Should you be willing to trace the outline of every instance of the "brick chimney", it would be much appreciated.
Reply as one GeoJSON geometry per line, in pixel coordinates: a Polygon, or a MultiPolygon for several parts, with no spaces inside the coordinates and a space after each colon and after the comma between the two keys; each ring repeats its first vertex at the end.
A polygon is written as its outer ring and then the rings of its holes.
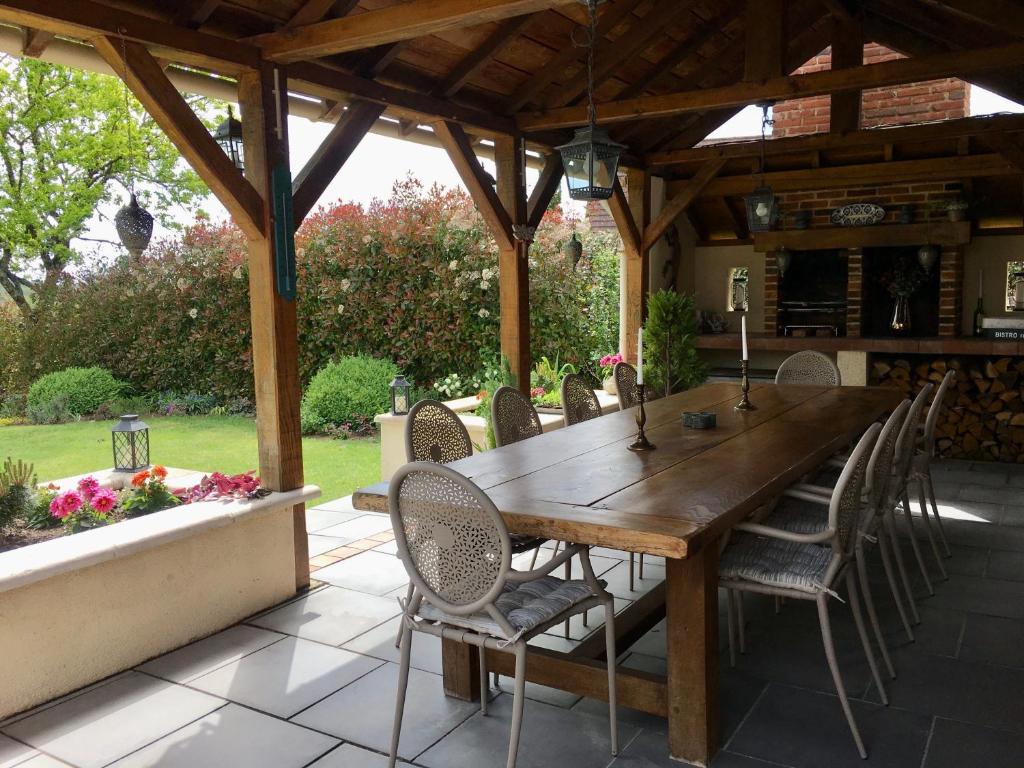
{"type": "MultiPolygon", "coordinates": [[[[884,125],[896,125],[967,117],[969,113],[969,83],[958,79],[947,79],[863,91],[861,127],[869,128],[884,125]]],[[[830,119],[830,96],[821,96],[778,102],[773,109],[775,122],[772,137],[777,138],[819,132],[828,132],[830,119]]],[[[905,57],[874,42],[864,47],[864,64],[873,64],[905,57]]],[[[796,72],[800,74],[831,69],[831,48],[826,48],[822,53],[810,60],[796,72]]]]}

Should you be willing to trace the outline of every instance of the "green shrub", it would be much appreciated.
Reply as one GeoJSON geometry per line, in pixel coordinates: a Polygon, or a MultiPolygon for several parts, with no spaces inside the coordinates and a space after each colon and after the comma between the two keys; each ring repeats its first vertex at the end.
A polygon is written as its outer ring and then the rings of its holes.
{"type": "Polygon", "coordinates": [[[19,461],[15,464],[9,456],[0,468],[0,529],[5,528],[17,518],[29,515],[33,511],[35,501],[34,492],[36,481],[32,465],[19,461]]]}
{"type": "Polygon", "coordinates": [[[322,432],[328,426],[360,430],[371,423],[374,415],[387,411],[390,406],[390,383],[398,372],[398,367],[389,361],[365,356],[344,357],[337,362],[328,364],[315,375],[307,388],[302,401],[302,423],[304,431],[322,432]]]}
{"type": "Polygon", "coordinates": [[[27,405],[29,409],[38,408],[53,401],[60,396],[66,396],[68,411],[77,416],[92,415],[103,405],[120,397],[125,388],[124,383],[119,381],[108,371],[100,367],[82,368],[73,367],[44,375],[38,379],[29,387],[27,405]]]}
{"type": "Polygon", "coordinates": [[[71,410],[69,403],[69,396],[65,394],[60,394],[50,400],[42,402],[36,405],[28,405],[26,414],[28,421],[34,424],[60,424],[75,420],[77,416],[71,410]]]}
{"type": "MultiPolygon", "coordinates": [[[[0,301],[0,400],[15,393],[24,391],[22,364],[23,346],[23,320],[20,312],[13,303],[5,301],[5,296],[0,301]]],[[[22,414],[3,414],[9,416],[22,414]]]]}
{"type": "Polygon", "coordinates": [[[694,297],[667,290],[661,290],[651,295],[648,300],[648,316],[644,331],[645,353],[644,357],[645,381],[654,393],[667,395],[699,385],[706,379],[706,368],[697,355],[696,344],[696,314],[694,297]]]}

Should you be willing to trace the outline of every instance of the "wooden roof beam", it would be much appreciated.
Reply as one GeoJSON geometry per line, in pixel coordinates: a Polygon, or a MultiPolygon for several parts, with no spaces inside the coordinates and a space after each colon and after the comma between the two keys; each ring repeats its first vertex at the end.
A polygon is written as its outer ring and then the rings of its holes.
{"type": "Polygon", "coordinates": [[[384,110],[383,105],[371,102],[352,102],[331,131],[293,181],[293,205],[296,227],[301,223],[384,110]]]}
{"type": "Polygon", "coordinates": [[[359,0],[307,0],[289,19],[283,26],[288,29],[309,25],[320,21],[333,11],[333,16],[342,17],[346,15],[358,5],[359,0]]]}
{"type": "Polygon", "coordinates": [[[460,177],[498,244],[499,249],[513,250],[515,246],[511,218],[498,196],[492,184],[490,176],[484,170],[472,149],[470,140],[459,124],[443,121],[434,124],[434,131],[449,155],[460,177]]]}
{"type": "Polygon", "coordinates": [[[182,0],[173,18],[174,23],[196,29],[203,25],[221,4],[223,0],[182,0]]]}
{"type": "Polygon", "coordinates": [[[1019,3],[1011,0],[931,0],[931,4],[945,7],[961,15],[984,24],[989,27],[1020,36],[1024,36],[1024,10],[1019,3]]]}
{"type": "Polygon", "coordinates": [[[462,59],[433,91],[435,95],[450,99],[493,59],[526,25],[532,19],[528,14],[504,20],[482,44],[462,59]]]}
{"type": "Polygon", "coordinates": [[[620,181],[616,179],[613,189],[612,197],[608,200],[609,209],[623,243],[624,251],[629,259],[640,259],[643,253],[643,236],[638,226],[620,181]]]}
{"type": "Polygon", "coordinates": [[[786,73],[785,62],[786,45],[785,41],[786,19],[786,9],[785,0],[747,0],[745,16],[745,35],[744,80],[748,82],[763,82],[772,78],[780,78],[786,73]]]}
{"type": "Polygon", "coordinates": [[[848,24],[854,23],[857,19],[847,6],[844,0],[822,0],[822,4],[829,12],[833,17],[842,22],[848,24]]]}
{"type": "Polygon", "coordinates": [[[355,15],[258,36],[252,39],[261,46],[267,58],[284,62],[320,57],[368,48],[541,11],[577,0],[412,0],[408,2],[355,15]]]}
{"type": "Polygon", "coordinates": [[[555,193],[559,189],[564,172],[561,155],[557,152],[553,152],[546,157],[544,166],[528,200],[527,209],[527,226],[536,228],[540,223],[555,193]]]}
{"type": "MultiPolygon", "coordinates": [[[[748,105],[762,102],[829,94],[836,91],[884,87],[949,77],[964,77],[977,73],[1024,66],[1024,42],[1008,45],[927,55],[855,67],[774,78],[758,83],[741,83],[659,96],[649,96],[598,104],[598,122],[606,124],[748,105]]],[[[517,116],[517,123],[522,131],[531,131],[574,127],[587,123],[586,108],[574,106],[517,116]]]]}
{"type": "Polygon", "coordinates": [[[25,40],[22,49],[23,56],[34,58],[38,58],[54,38],[56,34],[48,31],[29,28],[25,30],[25,40]]]}
{"type": "Polygon", "coordinates": [[[646,229],[643,235],[643,247],[645,251],[651,249],[678,217],[682,213],[687,210],[694,201],[717,175],[726,162],[722,159],[708,160],[675,196],[668,200],[658,215],[646,229]]]}
{"type": "Polygon", "coordinates": [[[107,36],[96,38],[93,42],[97,51],[121,77],[186,160],[192,166],[231,215],[235,222],[249,238],[262,238],[264,234],[264,204],[259,192],[236,168],[163,71],[160,65],[141,44],[107,36]]]}

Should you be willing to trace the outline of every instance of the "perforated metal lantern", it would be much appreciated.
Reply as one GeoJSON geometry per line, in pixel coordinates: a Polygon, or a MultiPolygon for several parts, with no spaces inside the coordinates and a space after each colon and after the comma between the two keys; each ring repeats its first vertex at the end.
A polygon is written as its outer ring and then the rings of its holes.
{"type": "Polygon", "coordinates": [[[404,415],[408,414],[410,409],[411,389],[411,385],[400,372],[393,380],[390,385],[391,401],[391,411],[393,415],[404,415]]]}
{"type": "Polygon", "coordinates": [[[778,202],[770,187],[764,186],[755,189],[745,200],[747,215],[748,229],[753,232],[769,231],[775,228],[778,218],[778,202]]]}
{"type": "Polygon", "coordinates": [[[114,216],[115,226],[121,241],[133,259],[139,259],[151,240],[153,229],[153,217],[150,213],[140,206],[134,193],[132,193],[128,204],[122,207],[114,216]]]}
{"type": "Polygon", "coordinates": [[[930,275],[933,268],[937,262],[939,257],[939,249],[934,245],[924,245],[918,251],[917,256],[918,262],[926,274],[930,275]]]}
{"type": "Polygon", "coordinates": [[[565,243],[564,248],[564,253],[567,263],[575,270],[582,257],[583,251],[582,243],[576,233],[573,232],[570,240],[565,243]]]}
{"type": "Polygon", "coordinates": [[[134,472],[147,468],[149,464],[149,428],[136,414],[121,415],[119,422],[112,428],[112,438],[114,465],[115,471],[134,472]]]}
{"type": "Polygon", "coordinates": [[[228,117],[218,125],[212,136],[239,171],[244,171],[244,146],[241,122],[234,117],[232,108],[229,104],[228,117]]]}
{"type": "Polygon", "coordinates": [[[611,197],[616,179],[619,160],[625,146],[611,139],[607,132],[600,127],[591,126],[577,129],[572,141],[557,148],[561,155],[570,196],[573,200],[606,200],[611,197]]]}

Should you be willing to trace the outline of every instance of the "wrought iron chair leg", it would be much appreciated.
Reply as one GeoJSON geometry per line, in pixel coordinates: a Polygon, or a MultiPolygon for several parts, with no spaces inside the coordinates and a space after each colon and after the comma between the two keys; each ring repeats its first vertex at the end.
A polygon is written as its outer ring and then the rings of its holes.
{"type": "Polygon", "coordinates": [[[640,552],[639,555],[639,569],[638,573],[640,581],[643,581],[644,577],[644,553],[640,552]]]}
{"type": "Polygon", "coordinates": [[[865,628],[856,582],[856,578],[852,570],[847,569],[845,578],[850,605],[858,635],[867,659],[874,683],[879,692],[883,705],[888,705],[888,696],[880,675],[875,655],[865,628]]]}
{"type": "Polygon", "coordinates": [[[630,552],[629,557],[629,590],[631,593],[635,591],[634,581],[635,565],[635,553],[630,552]]]}
{"type": "Polygon", "coordinates": [[[487,716],[488,712],[488,701],[489,697],[488,678],[486,655],[486,647],[480,647],[478,656],[479,660],[480,696],[480,708],[482,716],[487,716]]]}
{"type": "Polygon", "coordinates": [[[736,622],[735,591],[731,589],[726,589],[727,603],[727,615],[728,639],[730,662],[730,666],[735,668],[736,664],[736,622]]]}
{"type": "Polygon", "coordinates": [[[835,653],[827,604],[828,596],[824,594],[818,596],[816,600],[820,625],[825,653],[842,707],[861,758],[866,759],[867,754],[848,701],[845,689],[838,666],[835,653]]]}
{"type": "Polygon", "coordinates": [[[895,513],[891,510],[884,519],[887,530],[887,537],[892,546],[898,569],[914,624],[920,624],[920,619],[903,556],[902,549],[895,526],[895,513]]]}
{"type": "Polygon", "coordinates": [[[943,557],[940,553],[936,538],[933,533],[927,503],[925,487],[923,479],[918,481],[919,503],[926,533],[942,578],[944,580],[948,580],[948,575],[944,566],[943,557]]]}
{"type": "Polygon", "coordinates": [[[894,602],[909,641],[914,643],[915,639],[900,593],[892,563],[890,550],[891,542],[883,521],[878,527],[877,532],[878,544],[883,566],[894,602]]]}
{"type": "Polygon", "coordinates": [[[610,727],[611,752],[613,756],[618,755],[617,704],[616,683],[616,667],[617,663],[616,650],[616,638],[614,618],[614,601],[610,600],[605,603],[605,617],[606,651],[608,675],[608,692],[610,727]]]}
{"type": "Polygon", "coordinates": [[[906,487],[904,487],[902,496],[904,517],[906,522],[909,537],[919,569],[921,573],[930,596],[935,594],[933,586],[926,567],[916,534],[913,521],[913,516],[910,510],[909,493],[906,487]]]}
{"type": "Polygon", "coordinates": [[[863,551],[859,550],[856,554],[856,565],[860,588],[874,635],[891,680],[896,678],[895,670],[880,626],[863,556],[863,551]]]}
{"type": "Polygon", "coordinates": [[[526,643],[520,640],[515,645],[515,677],[513,697],[513,709],[507,768],[515,768],[521,732],[525,699],[526,669],[526,653],[527,647],[526,643]]]}
{"type": "Polygon", "coordinates": [[[937,507],[937,501],[932,478],[929,470],[926,476],[927,480],[927,487],[932,511],[936,520],[940,539],[947,558],[952,556],[952,554],[944,530],[943,522],[937,507]]]}
{"type": "MultiPolygon", "coordinates": [[[[414,587],[411,580],[407,588],[406,599],[406,605],[412,602],[414,591],[414,587]]],[[[395,642],[395,647],[400,649],[403,631],[403,627],[400,619],[400,626],[395,642]]]]}
{"type": "Polygon", "coordinates": [[[404,620],[400,644],[401,654],[395,713],[388,768],[395,768],[396,763],[407,689],[411,657],[412,628],[405,626],[404,620]]]}

